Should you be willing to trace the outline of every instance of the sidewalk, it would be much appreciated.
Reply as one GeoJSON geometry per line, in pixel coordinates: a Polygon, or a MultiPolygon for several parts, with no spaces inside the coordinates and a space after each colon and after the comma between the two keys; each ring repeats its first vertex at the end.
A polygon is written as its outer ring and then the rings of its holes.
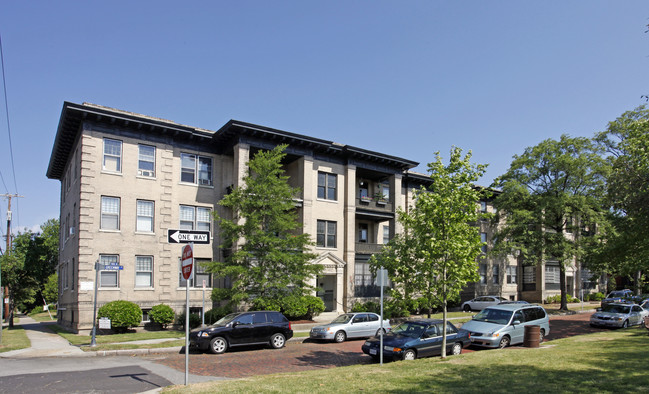
{"type": "Polygon", "coordinates": [[[0,353],[0,358],[22,358],[45,357],[76,357],[85,356],[86,352],[83,351],[78,347],[72,345],[62,337],[48,329],[46,325],[55,324],[55,322],[38,322],[31,318],[25,315],[20,315],[17,324],[21,326],[25,331],[31,343],[31,347],[2,353],[0,353]]]}

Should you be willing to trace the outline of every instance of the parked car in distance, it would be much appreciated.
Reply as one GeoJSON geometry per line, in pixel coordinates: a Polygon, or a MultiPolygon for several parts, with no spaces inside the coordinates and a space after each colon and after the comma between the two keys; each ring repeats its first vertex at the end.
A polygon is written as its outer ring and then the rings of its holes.
{"type": "MultiPolygon", "coordinates": [[[[340,315],[331,322],[327,324],[313,327],[310,331],[310,339],[333,340],[336,342],[343,342],[348,338],[370,337],[380,335],[381,325],[380,317],[377,313],[363,312],[358,313],[348,313],[340,315]]],[[[391,327],[388,319],[383,320],[383,333],[389,331],[391,327]]]]}
{"type": "Polygon", "coordinates": [[[604,305],[591,315],[590,320],[590,326],[597,326],[621,328],[626,328],[630,326],[642,324],[643,318],[648,313],[640,306],[635,304],[621,303],[610,303],[604,305]]]}
{"type": "Polygon", "coordinates": [[[282,313],[273,311],[250,311],[228,314],[210,326],[195,329],[190,332],[190,346],[198,349],[216,354],[224,353],[228,348],[237,346],[261,344],[267,344],[276,349],[284,347],[287,340],[294,335],[289,321],[282,313]]]}
{"type": "MultiPolygon", "coordinates": [[[[390,332],[383,336],[383,355],[386,360],[413,360],[419,357],[425,357],[441,354],[442,346],[443,320],[435,319],[424,319],[404,322],[393,328],[390,332]]],[[[459,355],[464,347],[469,346],[470,342],[468,331],[456,328],[453,324],[447,321],[446,354],[453,355],[459,355]]],[[[375,337],[367,340],[362,346],[362,351],[377,361],[380,357],[380,338],[375,337]]]]}
{"type": "Polygon", "coordinates": [[[616,303],[627,302],[627,300],[631,299],[634,295],[632,291],[628,289],[620,290],[613,291],[608,294],[606,298],[602,299],[601,304],[602,308],[605,304],[616,303]]]}
{"type": "Polygon", "coordinates": [[[524,342],[524,334],[525,326],[530,325],[536,325],[540,326],[540,343],[550,332],[549,318],[543,307],[539,305],[527,304],[501,304],[486,308],[474,316],[473,319],[462,325],[462,328],[470,332],[471,343],[478,346],[494,348],[503,348],[512,344],[518,344],[524,342]]]}
{"type": "Polygon", "coordinates": [[[500,303],[508,300],[503,297],[497,296],[481,296],[465,302],[462,305],[462,310],[466,312],[476,311],[480,311],[489,306],[496,305],[500,303]]]}

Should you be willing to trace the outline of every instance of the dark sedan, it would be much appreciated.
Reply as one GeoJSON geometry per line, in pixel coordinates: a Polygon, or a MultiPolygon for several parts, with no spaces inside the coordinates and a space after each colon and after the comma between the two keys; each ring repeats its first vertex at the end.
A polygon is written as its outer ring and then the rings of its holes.
{"type": "MultiPolygon", "coordinates": [[[[404,322],[395,327],[388,333],[383,336],[383,354],[385,359],[402,360],[413,360],[419,357],[425,357],[441,354],[442,346],[443,321],[438,319],[424,319],[404,322]]],[[[446,354],[459,355],[464,347],[470,346],[469,332],[455,327],[452,323],[447,322],[446,337],[446,354]]],[[[362,346],[362,351],[375,359],[380,359],[380,338],[375,337],[366,341],[362,346]]]]}

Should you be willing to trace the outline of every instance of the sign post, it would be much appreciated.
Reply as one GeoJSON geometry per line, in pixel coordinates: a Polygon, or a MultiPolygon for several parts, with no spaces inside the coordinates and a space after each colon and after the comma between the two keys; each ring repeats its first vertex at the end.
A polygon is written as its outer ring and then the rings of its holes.
{"type": "Polygon", "coordinates": [[[185,331],[186,336],[185,341],[185,385],[189,384],[188,380],[189,371],[188,373],[189,355],[189,316],[190,312],[189,307],[189,280],[192,278],[194,261],[193,256],[193,243],[189,243],[182,248],[182,264],[181,262],[182,275],[186,282],[186,300],[185,323],[185,331]]]}

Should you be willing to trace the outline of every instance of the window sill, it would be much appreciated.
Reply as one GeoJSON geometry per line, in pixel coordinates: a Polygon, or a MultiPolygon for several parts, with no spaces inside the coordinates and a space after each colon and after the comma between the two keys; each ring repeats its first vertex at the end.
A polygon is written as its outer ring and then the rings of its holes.
{"type": "Polygon", "coordinates": [[[338,202],[338,200],[334,200],[319,198],[318,198],[315,200],[319,202],[328,203],[337,204],[338,202]]]}
{"type": "Polygon", "coordinates": [[[196,187],[212,189],[214,189],[214,185],[201,185],[196,183],[180,182],[179,181],[179,185],[191,186],[196,187]]]}
{"type": "Polygon", "coordinates": [[[101,287],[101,285],[98,289],[98,290],[107,291],[119,291],[122,290],[118,287],[101,287]]]}
{"type": "Polygon", "coordinates": [[[134,287],[134,291],[155,291],[155,288],[153,287],[146,287],[142,286],[144,287],[134,287]]]}
{"type": "Polygon", "coordinates": [[[135,234],[138,235],[150,236],[154,236],[156,235],[155,232],[147,232],[139,231],[135,231],[135,234]]]}
{"type": "Polygon", "coordinates": [[[101,229],[100,227],[99,232],[112,233],[121,233],[121,230],[105,229],[101,229]]]}
{"type": "Polygon", "coordinates": [[[153,180],[154,181],[158,179],[155,176],[153,177],[138,175],[136,175],[136,178],[139,179],[153,180]]]}
{"type": "Polygon", "coordinates": [[[123,173],[121,172],[114,172],[102,169],[100,173],[103,174],[112,175],[123,176],[123,173]]]}
{"type": "MultiPolygon", "coordinates": [[[[201,291],[203,290],[202,286],[200,287],[190,287],[190,291],[201,291]]],[[[179,287],[178,286],[177,291],[186,291],[186,287],[179,287]]],[[[211,290],[214,288],[210,287],[206,287],[205,290],[211,290]]]]}

